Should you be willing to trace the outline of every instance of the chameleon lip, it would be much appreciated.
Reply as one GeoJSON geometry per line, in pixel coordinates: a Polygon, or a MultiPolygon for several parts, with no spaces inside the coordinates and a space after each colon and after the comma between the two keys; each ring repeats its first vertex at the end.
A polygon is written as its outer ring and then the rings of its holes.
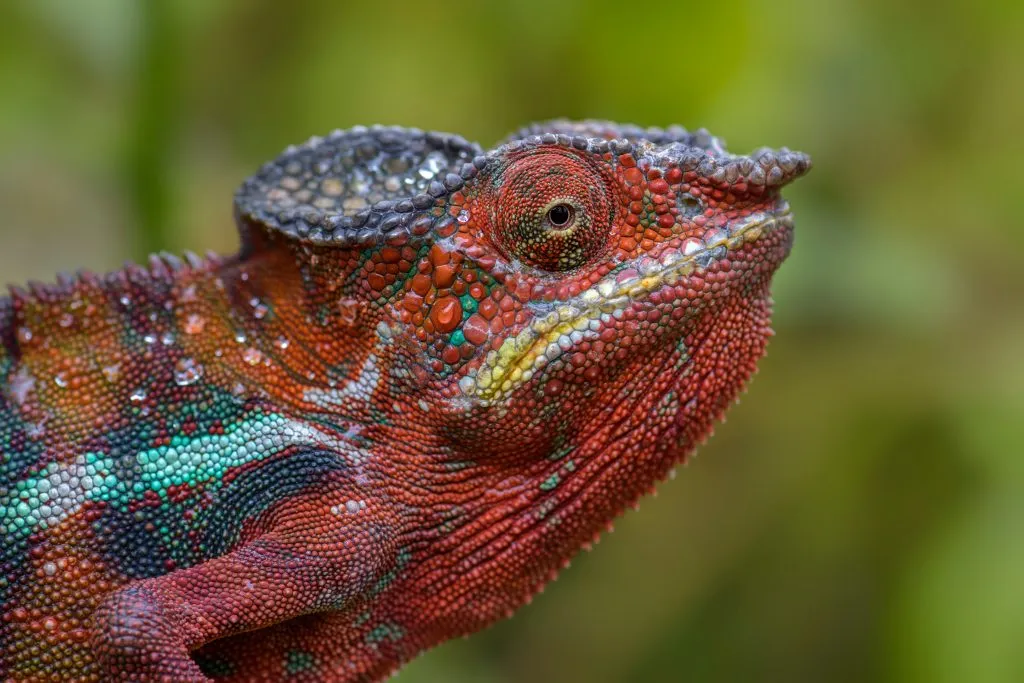
{"type": "Polygon", "coordinates": [[[491,350],[475,373],[463,377],[458,383],[464,394],[487,404],[507,396],[536,372],[587,337],[599,333],[603,325],[621,314],[628,306],[641,300],[664,286],[673,286],[696,271],[705,269],[741,247],[779,229],[792,230],[793,223],[789,205],[782,201],[775,211],[754,213],[733,225],[731,230],[713,227],[706,231],[703,238],[688,237],[679,247],[669,250],[658,259],[643,258],[626,268],[611,273],[573,299],[557,306],[545,315],[539,317],[515,336],[508,339],[496,350],[491,350]]]}

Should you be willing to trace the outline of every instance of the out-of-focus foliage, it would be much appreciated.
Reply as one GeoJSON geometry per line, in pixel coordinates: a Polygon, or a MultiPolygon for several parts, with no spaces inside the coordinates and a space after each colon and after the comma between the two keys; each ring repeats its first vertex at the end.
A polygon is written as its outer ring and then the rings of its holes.
{"type": "Polygon", "coordinates": [[[516,681],[896,681],[997,683],[1024,680],[1024,176],[1024,11],[1020,2],[825,0],[637,3],[534,0],[507,2],[249,2],[242,0],[6,0],[0,11],[0,280],[17,282],[80,266],[103,269],[155,248],[232,250],[231,191],[244,176],[289,143],[355,123],[393,123],[455,131],[488,144],[528,120],[567,116],[708,127],[741,152],[765,144],[809,151],[817,167],[788,192],[798,217],[798,245],[776,280],[777,338],[748,395],[700,455],[537,599],[515,618],[467,641],[448,644],[411,665],[398,680],[509,683],[516,681]]]}

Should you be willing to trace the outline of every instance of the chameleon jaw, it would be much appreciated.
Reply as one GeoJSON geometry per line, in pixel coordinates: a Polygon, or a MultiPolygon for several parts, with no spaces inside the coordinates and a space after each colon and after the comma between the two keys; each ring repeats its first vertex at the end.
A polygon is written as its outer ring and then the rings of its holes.
{"type": "Polygon", "coordinates": [[[673,286],[696,271],[706,269],[732,252],[779,229],[793,230],[792,218],[788,205],[783,203],[776,212],[757,212],[747,217],[730,231],[719,228],[708,229],[703,239],[689,238],[677,249],[669,250],[658,259],[643,258],[632,268],[611,273],[573,299],[558,306],[488,353],[480,367],[460,379],[459,387],[466,396],[487,406],[506,398],[546,365],[574,347],[588,335],[595,335],[614,318],[621,316],[627,307],[665,286],[673,286]]]}

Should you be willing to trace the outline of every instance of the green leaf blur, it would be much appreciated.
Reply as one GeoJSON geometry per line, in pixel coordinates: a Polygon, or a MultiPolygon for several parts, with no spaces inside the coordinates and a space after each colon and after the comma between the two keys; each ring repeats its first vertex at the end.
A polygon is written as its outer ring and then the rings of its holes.
{"type": "Polygon", "coordinates": [[[939,0],[737,0],[717,3],[521,0],[514,2],[249,2],[241,0],[7,0],[0,7],[0,281],[18,282],[81,266],[105,270],[159,248],[232,251],[231,193],[242,178],[289,143],[359,123],[391,123],[458,132],[487,145],[529,120],[565,116],[708,128],[743,152],[765,144],[810,152],[816,169],[787,192],[798,221],[796,248],[775,282],[777,338],[743,402],[678,478],[665,484],[516,617],[468,640],[447,644],[412,663],[397,680],[466,682],[773,681],[1004,683],[1024,680],[1024,192],[1024,39],[1024,3],[939,0]]]}

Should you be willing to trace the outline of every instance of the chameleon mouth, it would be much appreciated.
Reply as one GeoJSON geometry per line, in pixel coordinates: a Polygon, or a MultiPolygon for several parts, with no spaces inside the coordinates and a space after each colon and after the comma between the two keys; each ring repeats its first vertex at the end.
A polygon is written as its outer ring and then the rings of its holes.
{"type": "Polygon", "coordinates": [[[667,251],[658,258],[645,257],[623,269],[617,269],[573,299],[559,305],[504,342],[497,350],[491,350],[475,373],[462,377],[459,383],[462,392],[486,405],[505,398],[549,363],[587,338],[595,336],[629,307],[665,286],[673,286],[699,270],[705,270],[728,254],[779,230],[793,230],[792,216],[787,204],[782,203],[775,212],[756,212],[727,229],[711,228],[700,238],[687,238],[679,247],[667,251]]]}

